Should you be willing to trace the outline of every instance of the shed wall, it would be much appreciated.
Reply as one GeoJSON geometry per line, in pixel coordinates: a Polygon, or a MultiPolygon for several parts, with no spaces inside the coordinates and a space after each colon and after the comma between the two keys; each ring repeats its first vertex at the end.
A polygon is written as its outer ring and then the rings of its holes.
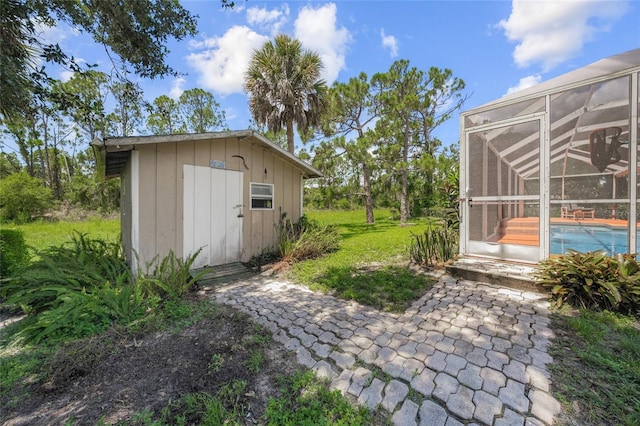
{"type": "MultiPolygon", "coordinates": [[[[211,140],[189,141],[139,145],[135,147],[139,157],[139,247],[133,247],[138,253],[140,265],[142,269],[157,256],[164,257],[172,250],[178,255],[183,254],[183,195],[184,179],[182,174],[183,164],[209,167],[211,160],[223,161],[227,170],[241,171],[244,175],[243,202],[243,261],[247,261],[253,256],[274,248],[277,241],[276,226],[281,215],[296,222],[301,216],[301,180],[302,171],[278,157],[264,147],[252,144],[249,139],[228,138],[211,140]],[[250,182],[274,184],[274,210],[250,210],[250,182]]],[[[128,246],[131,247],[131,227],[125,228],[127,222],[123,220],[123,232],[129,235],[128,246]]],[[[130,181],[131,168],[129,165],[125,171],[125,184],[130,181]]],[[[129,200],[129,213],[132,206],[129,200]]]]}
{"type": "Polygon", "coordinates": [[[134,259],[132,250],[132,213],[131,182],[132,172],[131,161],[128,161],[123,172],[120,177],[120,210],[121,232],[121,239],[124,249],[127,261],[131,265],[133,265],[134,259]]]}

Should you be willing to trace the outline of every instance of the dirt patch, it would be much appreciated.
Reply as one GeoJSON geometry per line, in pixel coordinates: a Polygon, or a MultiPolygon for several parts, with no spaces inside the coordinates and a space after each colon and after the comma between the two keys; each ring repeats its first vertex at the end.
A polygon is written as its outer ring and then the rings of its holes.
{"type": "Polygon", "coordinates": [[[248,316],[229,307],[218,306],[211,315],[193,325],[179,329],[127,337],[112,329],[103,335],[65,345],[46,364],[46,379],[27,385],[18,391],[28,396],[6,395],[0,402],[2,412],[1,423],[5,425],[42,425],[63,424],[71,419],[74,425],[93,425],[102,422],[109,424],[121,421],[127,423],[135,413],[145,410],[158,413],[171,401],[175,401],[188,394],[202,392],[214,395],[226,384],[241,381],[247,384],[238,401],[245,411],[247,424],[259,423],[269,398],[279,396],[279,387],[275,380],[280,376],[292,374],[300,368],[293,354],[271,339],[269,332],[255,324],[248,316]]]}

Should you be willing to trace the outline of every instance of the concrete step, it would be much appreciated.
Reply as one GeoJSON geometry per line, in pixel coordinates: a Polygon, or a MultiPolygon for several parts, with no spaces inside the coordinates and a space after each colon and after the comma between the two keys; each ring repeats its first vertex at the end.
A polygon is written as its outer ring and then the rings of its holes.
{"type": "Polygon", "coordinates": [[[193,278],[202,272],[207,271],[203,275],[198,278],[197,282],[200,287],[233,282],[250,278],[254,276],[255,272],[253,271],[244,264],[240,262],[236,262],[228,264],[195,269],[190,272],[193,278]]]}
{"type": "Polygon", "coordinates": [[[537,285],[536,280],[532,274],[536,269],[535,265],[489,259],[477,258],[463,258],[457,260],[450,265],[446,266],[447,272],[452,275],[466,280],[475,281],[517,289],[535,292],[544,294],[544,289],[537,285]]]}

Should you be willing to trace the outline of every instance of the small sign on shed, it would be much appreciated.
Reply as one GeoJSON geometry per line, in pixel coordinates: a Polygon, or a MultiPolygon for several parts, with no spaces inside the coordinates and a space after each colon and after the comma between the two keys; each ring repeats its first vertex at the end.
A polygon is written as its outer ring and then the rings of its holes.
{"type": "Polygon", "coordinates": [[[226,168],[226,163],[225,161],[217,160],[210,160],[210,166],[211,168],[224,169],[226,168]]]}

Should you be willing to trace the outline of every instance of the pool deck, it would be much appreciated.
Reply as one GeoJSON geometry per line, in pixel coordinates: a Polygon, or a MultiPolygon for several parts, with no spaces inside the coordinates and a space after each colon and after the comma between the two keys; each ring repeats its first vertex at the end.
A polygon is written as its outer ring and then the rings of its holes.
{"type": "MultiPolygon", "coordinates": [[[[497,242],[505,244],[514,244],[535,246],[539,246],[539,218],[515,218],[504,221],[502,228],[506,231],[497,242]]],[[[559,225],[576,226],[581,225],[606,227],[620,229],[626,229],[628,226],[628,220],[595,218],[580,219],[552,218],[551,225],[559,225]]]]}

